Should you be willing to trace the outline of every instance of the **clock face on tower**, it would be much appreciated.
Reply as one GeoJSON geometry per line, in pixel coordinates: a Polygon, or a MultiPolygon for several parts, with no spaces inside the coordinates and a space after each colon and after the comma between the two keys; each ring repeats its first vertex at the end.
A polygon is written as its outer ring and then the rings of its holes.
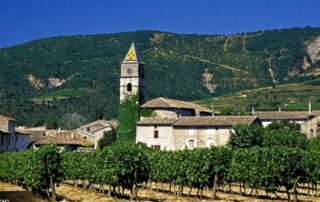
{"type": "Polygon", "coordinates": [[[127,68],[127,73],[130,75],[132,73],[132,69],[131,68],[127,68]]]}

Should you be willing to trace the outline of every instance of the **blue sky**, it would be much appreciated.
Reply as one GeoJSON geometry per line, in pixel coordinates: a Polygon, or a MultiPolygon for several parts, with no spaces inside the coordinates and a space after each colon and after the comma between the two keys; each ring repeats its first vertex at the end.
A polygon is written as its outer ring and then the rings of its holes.
{"type": "Polygon", "coordinates": [[[53,36],[85,34],[110,33],[140,30],[156,30],[180,33],[219,34],[228,34],[255,31],[268,29],[311,26],[316,27],[320,27],[320,0],[0,0],[0,47],[4,47],[29,41],[35,39],[53,36]]]}

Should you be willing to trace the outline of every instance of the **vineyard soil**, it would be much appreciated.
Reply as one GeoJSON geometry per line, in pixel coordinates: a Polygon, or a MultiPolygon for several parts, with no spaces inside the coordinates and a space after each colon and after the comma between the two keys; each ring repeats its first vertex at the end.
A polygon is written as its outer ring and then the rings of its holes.
{"type": "MultiPolygon", "coordinates": [[[[172,193],[168,193],[168,184],[158,184],[158,192],[155,191],[156,188],[153,184],[153,189],[149,190],[150,189],[140,188],[139,191],[139,201],[154,201],[171,202],[176,201],[181,202],[185,201],[189,202],[208,201],[214,201],[210,199],[212,193],[206,189],[203,193],[203,199],[193,198],[196,193],[196,189],[192,189],[191,197],[183,196],[176,196],[172,193]]],[[[79,188],[76,188],[70,185],[62,184],[57,188],[57,195],[64,197],[63,201],[86,202],[95,202],[99,201],[103,202],[112,201],[130,201],[128,191],[124,192],[127,197],[120,198],[114,197],[109,197],[100,193],[79,188]]],[[[287,201],[286,195],[284,191],[276,194],[280,197],[276,199],[275,195],[271,194],[271,198],[267,198],[266,194],[263,190],[259,190],[258,197],[252,196],[243,196],[239,195],[239,188],[236,186],[232,186],[232,193],[227,193],[227,186],[223,192],[217,192],[218,200],[214,200],[217,202],[258,202],[269,201],[278,202],[287,201]]],[[[300,188],[298,197],[300,202],[320,202],[320,196],[316,197],[317,196],[311,197],[313,196],[307,194],[307,189],[300,188]]],[[[7,183],[0,182],[0,191],[23,191],[23,189],[15,185],[7,183]]],[[[37,199],[33,199],[33,201],[40,202],[45,202],[46,200],[37,199]]],[[[184,189],[184,195],[190,190],[187,188],[184,189]]],[[[248,188],[246,194],[249,194],[250,190],[248,188]]],[[[320,193],[320,189],[318,189],[318,193],[320,193]]]]}

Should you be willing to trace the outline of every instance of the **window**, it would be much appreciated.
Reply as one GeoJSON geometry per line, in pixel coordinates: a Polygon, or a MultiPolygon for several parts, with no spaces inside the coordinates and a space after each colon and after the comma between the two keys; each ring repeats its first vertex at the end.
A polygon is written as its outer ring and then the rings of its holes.
{"type": "Polygon", "coordinates": [[[154,130],[154,137],[156,140],[159,136],[159,131],[158,130],[154,130]]]}
{"type": "Polygon", "coordinates": [[[195,140],[191,139],[189,141],[189,149],[194,149],[195,143],[194,145],[194,141],[195,140]]]}
{"type": "Polygon", "coordinates": [[[90,132],[90,127],[87,127],[87,132],[90,132]]]}
{"type": "Polygon", "coordinates": [[[127,85],[127,92],[131,92],[132,90],[132,85],[133,84],[129,83],[127,85]]]}
{"type": "Polygon", "coordinates": [[[157,125],[154,125],[154,129],[157,129],[157,125]]]}
{"type": "Polygon", "coordinates": [[[314,130],[312,129],[310,129],[310,134],[313,135],[314,130]]]}
{"type": "Polygon", "coordinates": [[[16,136],[16,142],[18,142],[18,136],[16,136]]]}
{"type": "Polygon", "coordinates": [[[159,145],[152,145],[152,148],[156,150],[160,150],[161,148],[161,146],[159,145]]]}

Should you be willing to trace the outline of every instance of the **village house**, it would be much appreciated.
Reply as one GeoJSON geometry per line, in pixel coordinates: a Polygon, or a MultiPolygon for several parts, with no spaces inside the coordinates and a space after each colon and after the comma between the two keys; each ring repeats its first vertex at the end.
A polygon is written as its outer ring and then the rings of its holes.
{"type": "Polygon", "coordinates": [[[2,115],[0,115],[0,152],[11,151],[18,151],[26,149],[28,147],[30,139],[28,134],[22,133],[16,133],[14,124],[16,121],[15,119],[2,115]]]}
{"type": "Polygon", "coordinates": [[[82,138],[92,143],[93,144],[95,149],[98,147],[98,143],[101,138],[103,137],[104,133],[105,132],[110,131],[114,128],[116,128],[118,124],[116,120],[98,120],[84,125],[70,132],[73,133],[71,134],[77,135],[82,138]]]}
{"type": "Polygon", "coordinates": [[[290,122],[299,124],[301,128],[301,133],[305,134],[308,138],[313,138],[317,137],[320,125],[320,111],[312,111],[311,104],[310,102],[309,105],[309,110],[307,111],[282,111],[280,108],[279,111],[252,111],[252,115],[256,115],[261,120],[263,127],[265,127],[272,123],[274,121],[280,121],[285,120],[290,122]]]}
{"type": "Polygon", "coordinates": [[[173,118],[153,117],[143,118],[137,123],[136,142],[141,142],[147,144],[147,146],[159,150],[179,150],[187,148],[189,149],[225,145],[228,141],[233,127],[239,124],[246,125],[261,124],[257,116],[208,116],[206,117],[189,117],[173,118]]]}
{"type": "Polygon", "coordinates": [[[93,145],[92,143],[81,137],[80,136],[69,133],[64,133],[54,136],[47,136],[38,141],[33,144],[33,148],[38,148],[44,145],[46,145],[52,143],[56,144],[59,149],[63,149],[64,148],[69,152],[76,150],[79,148],[83,148],[92,147],[93,145]]]}
{"type": "Polygon", "coordinates": [[[212,110],[197,104],[190,102],[188,102],[160,97],[159,98],[149,101],[142,105],[141,108],[151,109],[154,111],[156,115],[160,117],[171,118],[177,118],[185,116],[210,116],[214,115],[212,110]]]}

